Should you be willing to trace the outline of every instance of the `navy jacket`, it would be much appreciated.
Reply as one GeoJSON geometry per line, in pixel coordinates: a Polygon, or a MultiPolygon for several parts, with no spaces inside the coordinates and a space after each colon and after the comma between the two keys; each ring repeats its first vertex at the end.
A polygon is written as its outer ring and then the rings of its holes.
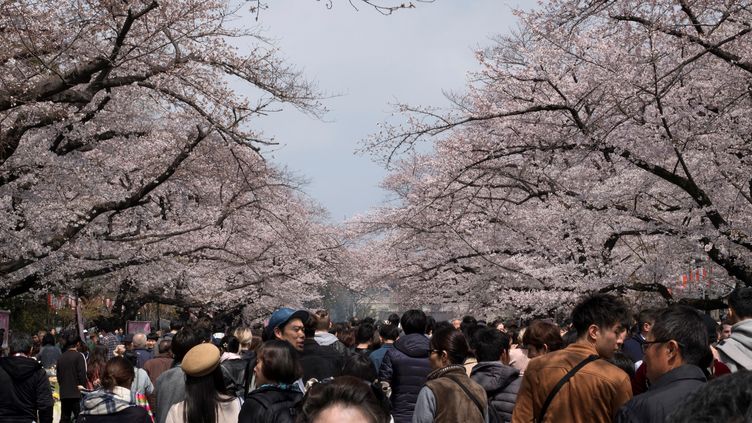
{"type": "Polygon", "coordinates": [[[645,341],[639,333],[634,335],[630,338],[624,341],[622,348],[622,351],[635,363],[642,360],[644,355],[642,349],[642,345],[645,341]]]}
{"type": "Polygon", "coordinates": [[[659,378],[657,382],[650,387],[648,391],[633,398],[620,409],[614,421],[618,423],[663,423],[672,412],[685,401],[688,396],[702,387],[707,382],[703,372],[699,367],[692,365],[683,365],[668,372],[659,378]]]}
{"type": "Polygon", "coordinates": [[[387,351],[382,362],[379,372],[379,380],[390,382],[392,393],[390,398],[392,406],[392,414],[395,423],[411,423],[413,412],[419,391],[424,385],[431,370],[429,360],[429,340],[424,334],[411,334],[400,337],[394,344],[394,348],[387,351]]]}
{"type": "Polygon", "coordinates": [[[470,378],[484,388],[490,405],[494,407],[499,417],[505,422],[511,422],[512,414],[516,401],[517,396],[522,380],[519,374],[519,370],[510,366],[505,365],[498,361],[493,362],[480,362],[474,366],[471,372],[470,378]]]}

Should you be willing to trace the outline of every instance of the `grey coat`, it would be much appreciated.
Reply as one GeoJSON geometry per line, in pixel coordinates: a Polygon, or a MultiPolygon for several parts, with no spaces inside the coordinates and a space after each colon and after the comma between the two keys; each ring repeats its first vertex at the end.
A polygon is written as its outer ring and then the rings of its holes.
{"type": "Polygon", "coordinates": [[[174,367],[161,374],[157,380],[156,387],[157,400],[156,415],[156,421],[159,423],[165,423],[171,406],[185,400],[185,374],[181,367],[174,367]]]}
{"type": "Polygon", "coordinates": [[[473,367],[470,377],[485,389],[489,401],[489,405],[493,406],[499,416],[505,423],[510,422],[512,418],[512,414],[522,379],[519,374],[519,370],[505,365],[497,361],[492,362],[480,362],[473,367]]]}
{"type": "Polygon", "coordinates": [[[733,325],[730,338],[726,339],[716,347],[722,362],[727,365],[732,372],[736,372],[740,370],[752,370],[752,319],[747,319],[733,325]]]}

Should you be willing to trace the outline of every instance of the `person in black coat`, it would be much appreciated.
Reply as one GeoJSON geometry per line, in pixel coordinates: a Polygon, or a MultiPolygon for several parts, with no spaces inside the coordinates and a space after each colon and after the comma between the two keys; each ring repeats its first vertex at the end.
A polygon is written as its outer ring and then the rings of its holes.
{"type": "Polygon", "coordinates": [[[471,371],[470,378],[483,387],[487,395],[489,404],[500,420],[504,422],[510,422],[522,379],[519,374],[519,370],[508,365],[509,359],[510,337],[506,334],[501,332],[494,327],[490,327],[476,331],[471,342],[478,362],[471,371]]]}
{"type": "Polygon", "coordinates": [[[254,371],[258,388],[247,395],[246,400],[243,404],[238,419],[238,423],[292,423],[295,419],[295,410],[304,395],[295,383],[302,373],[296,352],[288,342],[279,340],[270,340],[263,344],[259,351],[256,365],[254,371]]]}
{"type": "Polygon", "coordinates": [[[11,357],[0,358],[0,421],[10,423],[35,421],[42,423],[51,423],[53,419],[53,407],[54,403],[47,374],[39,362],[29,356],[33,347],[32,337],[24,333],[14,333],[9,345],[11,357]]]}
{"type": "Polygon", "coordinates": [[[87,386],[86,365],[84,357],[78,350],[82,342],[77,332],[73,330],[63,333],[63,338],[65,342],[64,349],[65,350],[58,360],[57,365],[57,375],[59,386],[59,391],[61,402],[61,416],[60,423],[68,423],[76,419],[80,411],[80,405],[81,393],[77,386],[87,386]]]}
{"type": "Polygon", "coordinates": [[[392,413],[395,423],[410,423],[419,392],[425,383],[428,375],[431,371],[429,360],[430,349],[429,340],[424,334],[427,318],[422,310],[408,310],[402,315],[401,322],[405,335],[400,337],[394,344],[394,348],[388,351],[385,355],[379,370],[378,380],[390,383],[392,392],[391,397],[392,413]]]}
{"type": "Polygon", "coordinates": [[[327,378],[337,376],[341,374],[341,370],[344,363],[344,356],[331,346],[323,346],[318,343],[315,338],[315,333],[317,325],[317,316],[311,313],[304,325],[305,338],[303,346],[303,351],[299,353],[299,359],[303,373],[302,377],[304,383],[314,378],[320,381],[327,378]]]}
{"type": "Polygon", "coordinates": [[[702,369],[706,362],[712,362],[712,354],[708,347],[706,330],[702,317],[698,311],[686,306],[674,306],[662,312],[657,318],[644,344],[644,362],[651,385],[647,392],[634,397],[619,410],[614,421],[618,423],[640,423],[665,422],[667,417],[690,395],[704,386],[706,379],[702,369]]]}

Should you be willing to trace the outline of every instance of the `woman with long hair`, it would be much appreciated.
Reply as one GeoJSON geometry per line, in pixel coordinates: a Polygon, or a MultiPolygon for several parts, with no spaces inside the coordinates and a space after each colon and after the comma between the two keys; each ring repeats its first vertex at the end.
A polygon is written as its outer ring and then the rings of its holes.
{"type": "Polygon", "coordinates": [[[100,377],[102,389],[86,394],[81,401],[81,412],[76,421],[80,423],[146,423],[151,422],[147,410],[132,403],[130,387],[135,375],[133,365],[123,357],[113,357],[104,366],[100,377]]]}
{"type": "Polygon", "coordinates": [[[468,356],[469,348],[464,335],[459,331],[453,328],[442,328],[433,335],[430,342],[430,350],[429,361],[433,370],[428,376],[425,386],[420,390],[413,414],[413,423],[448,422],[485,423],[488,417],[487,398],[485,389],[468,377],[463,364],[468,356]]]}
{"type": "Polygon", "coordinates": [[[102,374],[107,362],[107,355],[108,351],[106,346],[102,345],[96,345],[87,359],[87,389],[92,390],[100,389],[102,374]]]}
{"type": "Polygon", "coordinates": [[[301,400],[303,395],[296,382],[302,375],[302,369],[297,357],[297,353],[288,342],[279,340],[271,340],[264,343],[259,350],[257,362],[254,370],[256,383],[258,388],[249,393],[238,417],[238,423],[274,422],[279,423],[291,423],[295,420],[291,411],[301,400]]]}
{"type": "Polygon", "coordinates": [[[167,415],[166,423],[180,423],[184,422],[197,423],[237,423],[242,401],[228,392],[226,388],[220,364],[220,350],[211,343],[202,343],[191,348],[182,360],[181,366],[186,375],[185,384],[185,399],[171,407],[167,415]]]}

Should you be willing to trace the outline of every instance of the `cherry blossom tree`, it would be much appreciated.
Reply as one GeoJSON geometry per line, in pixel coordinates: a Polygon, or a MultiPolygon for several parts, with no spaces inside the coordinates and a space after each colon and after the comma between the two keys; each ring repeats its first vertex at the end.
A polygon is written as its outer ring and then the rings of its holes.
{"type": "Polygon", "coordinates": [[[752,176],[750,28],[751,11],[745,2],[624,1],[584,3],[560,0],[533,12],[519,13],[521,25],[516,34],[498,38],[494,46],[478,53],[481,69],[472,75],[466,95],[452,97],[456,106],[451,110],[401,105],[407,119],[405,126],[384,126],[363,147],[393,169],[383,186],[394,193],[396,204],[359,219],[355,224],[363,233],[380,233],[382,257],[373,266],[376,278],[388,278],[416,304],[445,295],[487,310],[515,305],[526,314],[549,313],[586,291],[652,292],[667,301],[692,302],[697,293],[676,285],[682,273],[701,266],[715,274],[709,295],[719,296],[738,283],[752,285],[752,176]],[[422,140],[434,140],[432,152],[416,147],[422,140]]]}

